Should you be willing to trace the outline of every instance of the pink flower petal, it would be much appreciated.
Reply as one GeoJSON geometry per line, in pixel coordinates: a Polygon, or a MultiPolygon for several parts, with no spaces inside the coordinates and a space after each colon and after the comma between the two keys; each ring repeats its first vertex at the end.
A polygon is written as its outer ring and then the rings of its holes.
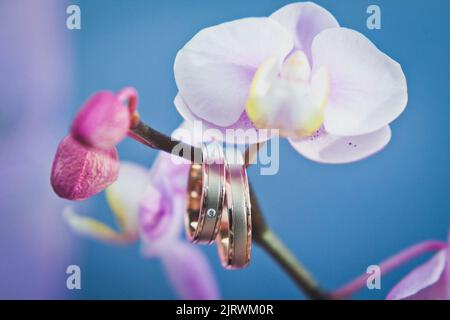
{"type": "Polygon", "coordinates": [[[141,231],[144,237],[148,239],[152,242],[161,236],[161,226],[164,228],[165,223],[172,213],[171,199],[163,199],[163,195],[156,187],[149,183],[146,188],[138,207],[139,217],[139,223],[141,231]]]}
{"type": "Polygon", "coordinates": [[[84,105],[77,115],[72,126],[72,134],[74,138],[86,145],[92,147],[107,149],[113,147],[123,139],[127,134],[130,123],[130,114],[128,109],[119,99],[114,93],[107,91],[103,91],[92,96],[84,105]]]}
{"type": "Polygon", "coordinates": [[[350,136],[366,134],[383,128],[399,116],[407,105],[407,87],[406,80],[400,65],[382,52],[362,34],[346,28],[333,28],[323,31],[315,37],[312,46],[313,66],[314,72],[323,66],[327,69],[330,79],[330,93],[329,102],[325,110],[324,126],[327,132],[341,136],[350,136]]]}
{"type": "Polygon", "coordinates": [[[162,259],[168,276],[171,282],[181,299],[200,300],[211,300],[220,298],[219,291],[216,282],[209,264],[205,257],[197,247],[191,244],[180,242],[168,248],[162,259]]]}
{"type": "Polygon", "coordinates": [[[434,257],[414,270],[404,278],[389,292],[387,299],[392,300],[408,299],[409,300],[437,300],[450,299],[450,288],[448,282],[446,269],[448,262],[447,249],[443,249],[433,256],[434,257]]]}
{"type": "Polygon", "coordinates": [[[311,47],[314,37],[322,31],[326,29],[339,27],[339,24],[331,13],[322,7],[312,2],[302,2],[298,3],[292,3],[285,6],[274,12],[270,17],[270,18],[274,19],[284,26],[294,37],[295,48],[304,51],[311,63],[311,47]]]}
{"type": "Polygon", "coordinates": [[[277,22],[268,18],[246,18],[225,23],[204,29],[197,34],[178,52],[174,66],[175,78],[180,94],[192,113],[203,120],[222,127],[226,127],[234,124],[240,119],[245,108],[245,103],[253,75],[258,66],[264,61],[273,56],[283,59],[291,50],[293,46],[293,40],[290,34],[277,22]]]}
{"type": "Polygon", "coordinates": [[[190,162],[184,161],[180,163],[175,163],[172,159],[172,155],[164,152],[160,152],[154,162],[152,167],[150,171],[151,181],[154,185],[161,189],[164,189],[167,193],[171,194],[172,192],[185,194],[187,186],[188,174],[190,167],[190,162]]]}
{"type": "Polygon", "coordinates": [[[322,163],[335,164],[348,163],[360,160],[370,156],[379,151],[390,141],[391,133],[389,125],[379,130],[369,134],[350,137],[341,137],[330,134],[326,132],[322,129],[318,132],[307,138],[297,140],[293,139],[289,139],[292,146],[302,155],[310,160],[322,163]]]}
{"type": "Polygon", "coordinates": [[[181,235],[185,207],[187,180],[190,164],[186,163],[176,164],[172,162],[171,154],[160,152],[151,169],[149,183],[141,200],[139,206],[139,222],[143,239],[146,243],[145,249],[145,254],[149,256],[159,255],[177,239],[181,235]]]}
{"type": "Polygon", "coordinates": [[[70,135],[62,140],[58,147],[53,163],[51,175],[51,183],[54,190],[60,197],[72,200],[83,200],[103,190],[116,180],[119,172],[119,163],[117,151],[114,147],[107,150],[93,149],[89,149],[77,141],[70,135]]]}
{"type": "Polygon", "coordinates": [[[448,299],[450,299],[450,231],[448,235],[447,246],[447,259],[445,275],[446,279],[446,283],[447,289],[448,299]]]}

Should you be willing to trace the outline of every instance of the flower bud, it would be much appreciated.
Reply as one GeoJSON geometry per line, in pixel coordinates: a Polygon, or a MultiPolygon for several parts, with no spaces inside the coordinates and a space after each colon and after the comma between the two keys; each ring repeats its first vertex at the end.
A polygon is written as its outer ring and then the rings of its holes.
{"type": "Polygon", "coordinates": [[[71,200],[82,200],[92,196],[103,190],[111,184],[117,179],[119,170],[119,162],[117,150],[113,147],[106,150],[100,149],[88,148],[69,135],[62,140],[59,145],[53,163],[51,175],[51,184],[54,190],[60,197],[71,200]]]}
{"type": "Polygon", "coordinates": [[[93,147],[103,149],[108,149],[113,147],[125,137],[128,131],[130,124],[130,112],[126,105],[122,103],[118,97],[114,93],[107,91],[102,91],[92,96],[83,106],[76,116],[72,125],[71,134],[75,139],[89,147],[93,147]]]}

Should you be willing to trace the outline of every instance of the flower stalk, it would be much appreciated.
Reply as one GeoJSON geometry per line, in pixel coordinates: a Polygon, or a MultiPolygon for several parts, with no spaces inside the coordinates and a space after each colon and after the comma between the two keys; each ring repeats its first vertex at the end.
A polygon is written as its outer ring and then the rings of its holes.
{"type": "Polygon", "coordinates": [[[201,159],[202,150],[201,149],[187,144],[178,140],[172,138],[150,127],[141,120],[138,120],[136,125],[131,128],[130,127],[129,136],[139,142],[153,149],[171,153],[176,146],[180,146],[181,150],[179,156],[183,158],[192,162],[196,162],[196,159],[201,159]],[[187,153],[182,152],[185,150],[191,150],[187,153]]]}
{"type": "MultiPolygon", "coordinates": [[[[294,256],[286,246],[270,228],[265,221],[262,211],[258,203],[255,192],[250,185],[250,190],[252,210],[252,230],[253,240],[265,251],[276,261],[308,298],[313,299],[328,299],[329,297],[318,285],[311,275],[306,269],[294,256]]],[[[202,150],[199,148],[174,139],[150,127],[140,119],[129,131],[129,136],[150,148],[171,153],[175,146],[181,146],[179,156],[192,162],[201,159],[202,150]],[[182,150],[190,150],[189,154],[184,154],[182,150]]],[[[247,166],[251,163],[253,153],[258,150],[260,146],[259,145],[253,150],[248,149],[245,155],[247,166]]]]}

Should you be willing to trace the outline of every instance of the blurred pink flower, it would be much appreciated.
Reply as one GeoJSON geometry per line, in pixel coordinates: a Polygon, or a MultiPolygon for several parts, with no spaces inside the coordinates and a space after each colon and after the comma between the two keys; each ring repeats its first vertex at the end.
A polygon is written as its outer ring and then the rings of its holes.
{"type": "Polygon", "coordinates": [[[182,226],[185,207],[186,192],[189,163],[174,164],[171,159],[171,155],[161,152],[155,162],[150,173],[150,183],[147,187],[139,208],[139,217],[144,255],[152,257],[156,256],[160,257],[170,280],[182,299],[219,299],[218,288],[208,262],[198,247],[181,239],[182,226]]]}
{"type": "Polygon", "coordinates": [[[183,217],[185,206],[185,191],[189,167],[189,163],[175,164],[171,161],[171,155],[161,152],[157,158],[150,172],[144,167],[130,162],[122,162],[119,177],[106,191],[106,197],[120,228],[119,233],[101,222],[88,217],[80,216],[71,209],[66,209],[65,214],[66,220],[73,230],[86,236],[109,243],[122,244],[132,243],[140,238],[142,242],[142,252],[144,256],[161,259],[169,280],[181,298],[186,299],[218,299],[220,295],[216,282],[208,262],[198,247],[183,240],[181,236],[183,217]]]}
{"type": "Polygon", "coordinates": [[[143,198],[139,205],[139,218],[142,237],[148,245],[145,248],[145,254],[150,255],[159,254],[165,243],[170,243],[175,239],[179,238],[182,227],[183,218],[185,207],[186,188],[188,174],[190,163],[186,162],[179,164],[174,164],[171,158],[171,154],[160,152],[151,169],[149,176],[148,184],[145,190],[143,198]]]}
{"type": "Polygon", "coordinates": [[[205,126],[224,130],[228,128],[259,129],[279,129],[281,134],[289,138],[292,145],[299,153],[311,160],[326,163],[345,163],[360,160],[380,150],[389,142],[391,135],[389,124],[402,113],[407,103],[407,87],[406,80],[400,65],[383,53],[361,33],[341,27],[330,12],[311,2],[289,4],[268,17],[240,19],[204,29],[197,34],[178,52],[174,66],[175,78],[179,92],[173,103],[186,120],[202,120],[205,126]]]}
{"type": "Polygon", "coordinates": [[[180,242],[172,246],[168,247],[166,253],[161,257],[164,264],[167,275],[176,291],[182,299],[198,300],[217,300],[221,297],[214,277],[208,261],[199,248],[190,243],[184,242],[180,242]]]}

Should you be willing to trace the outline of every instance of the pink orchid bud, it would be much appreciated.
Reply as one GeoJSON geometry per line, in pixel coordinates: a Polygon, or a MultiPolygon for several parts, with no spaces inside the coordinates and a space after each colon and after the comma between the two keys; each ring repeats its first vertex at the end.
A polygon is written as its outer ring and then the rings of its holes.
{"type": "Polygon", "coordinates": [[[75,139],[89,147],[93,147],[103,149],[108,149],[113,147],[123,139],[126,135],[130,126],[130,112],[127,106],[123,103],[118,95],[108,91],[102,91],[94,95],[88,100],[77,114],[72,126],[71,133],[75,139]]]}
{"type": "Polygon", "coordinates": [[[111,184],[117,179],[119,170],[119,162],[117,150],[113,147],[106,150],[100,149],[88,148],[69,135],[62,140],[59,145],[53,163],[51,175],[51,184],[54,190],[60,197],[71,200],[82,200],[92,196],[103,190],[111,184]]]}

